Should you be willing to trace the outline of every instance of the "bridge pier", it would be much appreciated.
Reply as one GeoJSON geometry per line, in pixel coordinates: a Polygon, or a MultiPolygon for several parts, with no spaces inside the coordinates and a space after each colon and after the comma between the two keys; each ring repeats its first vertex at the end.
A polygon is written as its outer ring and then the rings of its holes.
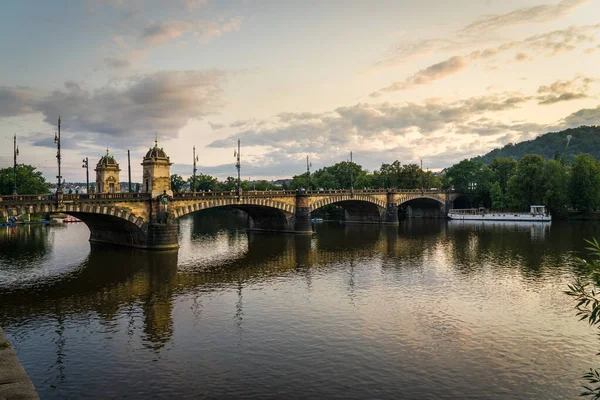
{"type": "Polygon", "coordinates": [[[178,225],[176,221],[163,223],[149,223],[147,227],[146,238],[146,244],[145,248],[152,250],[170,250],[179,248],[178,241],[178,225]]]}
{"type": "Polygon", "coordinates": [[[398,207],[395,194],[392,192],[387,192],[387,205],[386,210],[385,219],[384,223],[390,225],[398,225],[399,223],[398,211],[398,207]]]}
{"type": "Polygon", "coordinates": [[[308,195],[304,193],[298,193],[296,196],[296,205],[294,215],[294,233],[301,234],[312,234],[312,226],[308,195]]]}

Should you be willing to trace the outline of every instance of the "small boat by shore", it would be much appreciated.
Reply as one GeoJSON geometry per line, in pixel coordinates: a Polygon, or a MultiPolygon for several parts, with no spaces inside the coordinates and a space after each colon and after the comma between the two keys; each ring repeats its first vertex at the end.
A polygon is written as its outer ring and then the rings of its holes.
{"type": "Polygon", "coordinates": [[[541,222],[547,222],[551,221],[551,216],[549,212],[547,212],[545,206],[539,205],[531,205],[529,213],[506,211],[498,211],[492,212],[483,208],[475,209],[453,209],[448,212],[448,217],[453,220],[495,221],[518,221],[541,222]]]}
{"type": "Polygon", "coordinates": [[[312,217],[311,222],[323,222],[323,218],[313,218],[312,217]]]}

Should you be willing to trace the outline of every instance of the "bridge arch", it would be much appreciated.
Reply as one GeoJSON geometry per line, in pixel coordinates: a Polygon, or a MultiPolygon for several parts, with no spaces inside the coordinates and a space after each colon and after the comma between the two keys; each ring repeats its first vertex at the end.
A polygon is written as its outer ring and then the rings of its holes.
{"type": "Polygon", "coordinates": [[[146,248],[146,220],[127,209],[109,205],[104,205],[86,204],[82,205],[76,204],[67,204],[61,207],[57,206],[56,203],[45,203],[47,204],[23,205],[17,205],[8,207],[4,213],[0,208],[0,217],[34,213],[61,213],[73,216],[81,220],[90,230],[90,241],[102,243],[116,243],[128,246],[146,248]]]}
{"type": "Polygon", "coordinates": [[[445,205],[445,198],[439,195],[426,193],[422,194],[419,193],[418,195],[402,195],[398,198],[397,205],[400,206],[406,203],[415,201],[424,200],[432,200],[442,205],[445,205]]]}
{"type": "Polygon", "coordinates": [[[398,207],[399,219],[408,218],[429,218],[436,219],[445,218],[445,208],[446,206],[445,197],[433,194],[419,194],[418,195],[406,196],[401,197],[398,201],[398,207]]]}
{"type": "Polygon", "coordinates": [[[176,218],[180,218],[186,215],[208,209],[223,208],[234,208],[245,212],[249,217],[249,228],[256,230],[283,231],[293,231],[294,217],[295,206],[268,198],[242,198],[238,200],[237,198],[223,198],[221,199],[193,200],[180,204],[175,205],[173,213],[176,218]]]}
{"type": "Polygon", "coordinates": [[[367,222],[378,223],[382,221],[385,214],[386,205],[383,200],[368,195],[358,194],[338,194],[340,195],[327,196],[311,203],[309,207],[309,213],[328,205],[334,204],[344,209],[345,213],[345,220],[348,222],[367,222]]]}

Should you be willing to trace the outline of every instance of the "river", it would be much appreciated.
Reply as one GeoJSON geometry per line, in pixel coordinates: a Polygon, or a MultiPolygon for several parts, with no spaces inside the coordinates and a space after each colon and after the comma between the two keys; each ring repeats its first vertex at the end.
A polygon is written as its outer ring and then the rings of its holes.
{"type": "Polygon", "coordinates": [[[396,227],[316,223],[313,237],[245,232],[245,218],[218,212],[185,217],[180,222],[179,252],[153,252],[88,244],[89,231],[85,225],[0,227],[0,322],[42,399],[111,398],[264,398],[543,399],[574,398],[581,392],[581,375],[599,363],[600,340],[595,329],[576,319],[573,299],[562,293],[579,272],[571,261],[571,252],[584,250],[584,238],[600,237],[600,225],[591,223],[539,225],[463,223],[455,221],[409,220],[396,227]]]}

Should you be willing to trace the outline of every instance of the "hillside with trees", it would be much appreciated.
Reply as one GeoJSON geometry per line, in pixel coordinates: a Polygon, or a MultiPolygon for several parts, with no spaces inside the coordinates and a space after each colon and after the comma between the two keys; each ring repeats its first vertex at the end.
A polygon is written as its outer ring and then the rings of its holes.
{"type": "Polygon", "coordinates": [[[592,155],[595,159],[600,159],[600,126],[579,126],[581,127],[564,130],[559,132],[550,132],[540,136],[532,140],[522,142],[515,144],[510,143],[501,148],[496,149],[482,156],[474,158],[475,161],[482,161],[486,164],[491,163],[496,157],[520,159],[527,154],[539,154],[547,160],[560,158],[563,161],[572,162],[575,156],[580,153],[586,153],[592,155]]]}

